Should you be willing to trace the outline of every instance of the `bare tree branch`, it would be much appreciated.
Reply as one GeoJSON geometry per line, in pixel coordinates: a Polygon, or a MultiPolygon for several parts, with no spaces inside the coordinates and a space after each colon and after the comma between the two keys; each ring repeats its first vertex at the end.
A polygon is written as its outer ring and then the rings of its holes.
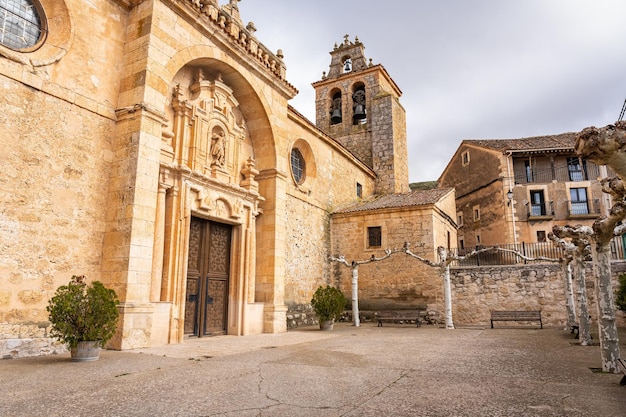
{"type": "Polygon", "coordinates": [[[494,246],[493,250],[501,252],[504,252],[511,253],[522,259],[526,261],[537,261],[556,262],[560,262],[560,260],[559,259],[544,257],[545,256],[540,256],[532,258],[524,255],[519,252],[519,251],[511,249],[495,247],[494,246]]]}
{"type": "Polygon", "coordinates": [[[352,275],[351,283],[352,291],[352,308],[353,322],[356,328],[360,326],[360,316],[358,304],[358,267],[368,263],[381,261],[388,258],[395,253],[403,251],[403,249],[394,249],[385,249],[385,255],[381,257],[377,257],[373,254],[369,259],[361,261],[354,260],[350,263],[346,260],[344,255],[340,255],[337,257],[330,256],[329,260],[333,262],[337,262],[342,264],[351,269],[352,275]]]}
{"type": "Polygon", "coordinates": [[[589,127],[582,130],[577,136],[575,147],[577,154],[594,162],[600,165],[604,164],[610,166],[617,174],[621,178],[626,178],[626,121],[618,121],[613,125],[609,125],[603,128],[589,127]]]}

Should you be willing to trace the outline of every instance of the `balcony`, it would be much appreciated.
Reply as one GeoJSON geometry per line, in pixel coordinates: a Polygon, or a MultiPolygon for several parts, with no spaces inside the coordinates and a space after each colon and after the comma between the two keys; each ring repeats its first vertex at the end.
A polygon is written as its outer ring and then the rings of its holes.
{"type": "MultiPolygon", "coordinates": [[[[596,180],[601,177],[599,166],[587,161],[582,169],[573,169],[572,166],[565,165],[555,166],[551,168],[547,168],[525,167],[518,162],[514,162],[515,166],[515,184],[546,183],[550,183],[554,181],[561,182],[575,182],[591,180],[596,180]]],[[[607,167],[607,174],[609,178],[616,175],[607,167]]]]}
{"type": "Polygon", "coordinates": [[[553,201],[546,201],[548,202],[534,203],[529,203],[526,205],[527,211],[527,216],[529,220],[548,220],[554,218],[554,206],[553,201]]]}
{"type": "Polygon", "coordinates": [[[582,200],[578,201],[570,200],[568,202],[568,218],[576,218],[581,219],[590,218],[594,218],[598,217],[601,213],[600,199],[594,199],[592,200],[582,200]]]}

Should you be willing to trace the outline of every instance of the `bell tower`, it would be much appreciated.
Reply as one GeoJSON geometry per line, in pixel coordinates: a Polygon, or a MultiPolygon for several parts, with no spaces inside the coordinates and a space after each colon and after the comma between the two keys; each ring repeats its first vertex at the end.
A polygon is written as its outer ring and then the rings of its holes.
{"type": "Polygon", "coordinates": [[[382,194],[408,192],[408,163],[406,131],[406,113],[399,100],[402,93],[381,64],[373,65],[371,59],[367,62],[364,52],[364,46],[356,37],[352,42],[346,34],[343,43],[334,46],[331,56],[331,62],[328,73],[324,72],[321,80],[312,84],[316,93],[316,126],[335,139],[377,173],[376,194],[382,194]]]}

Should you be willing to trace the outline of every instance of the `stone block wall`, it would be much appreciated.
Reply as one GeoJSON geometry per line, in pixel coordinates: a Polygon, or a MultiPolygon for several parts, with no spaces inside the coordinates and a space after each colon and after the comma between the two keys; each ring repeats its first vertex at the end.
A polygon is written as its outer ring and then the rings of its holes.
{"type": "Polygon", "coordinates": [[[329,282],[328,254],[330,241],[329,218],[327,213],[295,198],[287,199],[286,223],[286,237],[285,300],[286,306],[308,304],[317,287],[329,282]]]}
{"type": "Polygon", "coordinates": [[[388,193],[400,193],[409,191],[407,151],[406,138],[406,124],[405,113],[397,98],[390,93],[382,92],[371,99],[372,107],[371,136],[373,157],[372,166],[378,175],[377,188],[377,193],[383,194],[388,193]]]}
{"type": "Polygon", "coordinates": [[[3,173],[0,183],[2,206],[0,213],[0,323],[4,323],[0,329],[0,356],[22,356],[33,349],[45,352],[57,350],[46,338],[48,334],[46,304],[57,287],[67,283],[73,274],[85,274],[90,279],[100,279],[101,242],[103,237],[108,171],[112,155],[110,149],[110,132],[114,129],[112,121],[60,99],[35,92],[31,89],[6,77],[0,76],[0,89],[12,92],[2,97],[0,120],[4,133],[0,139],[3,151],[0,156],[3,173]]]}
{"type": "MultiPolygon", "coordinates": [[[[409,242],[413,252],[432,260],[434,255],[432,220],[429,211],[415,210],[390,210],[366,213],[351,213],[347,215],[335,215],[332,220],[333,256],[343,255],[348,262],[368,260],[372,256],[383,257],[385,249],[402,248],[405,242],[409,242]],[[367,248],[367,227],[380,226],[382,230],[382,246],[378,248],[367,248]]],[[[435,308],[442,302],[443,290],[435,269],[403,253],[396,253],[382,261],[369,263],[358,267],[359,277],[359,305],[362,310],[374,310],[388,308],[409,308],[417,305],[435,308]]],[[[351,291],[351,269],[339,263],[332,263],[334,280],[345,295],[350,299],[351,291]]]]}
{"type": "MultiPolygon", "coordinates": [[[[567,318],[566,314],[564,284],[561,267],[557,264],[519,265],[491,267],[464,267],[451,269],[453,316],[456,325],[472,324],[490,325],[490,310],[541,310],[544,325],[553,326],[565,326],[567,318]]],[[[593,324],[597,324],[597,315],[595,301],[594,279],[590,263],[587,263],[586,290],[589,310],[593,324]]],[[[614,289],[618,285],[617,276],[626,270],[626,262],[612,263],[613,281],[614,289]]],[[[626,317],[623,312],[617,311],[618,326],[626,326],[626,317]]]]}
{"type": "Polygon", "coordinates": [[[350,155],[325,143],[327,139],[303,126],[294,124],[289,132],[290,137],[295,138],[294,145],[301,149],[306,163],[306,177],[303,183],[297,185],[289,175],[287,182],[287,198],[285,204],[285,285],[284,298],[287,309],[287,327],[292,328],[314,324],[317,320],[310,306],[310,301],[316,289],[322,285],[336,285],[331,273],[331,266],[328,259],[331,251],[330,213],[333,208],[357,200],[356,183],[361,184],[363,196],[371,195],[374,191],[374,176],[366,169],[357,169],[350,155]]]}
{"type": "Polygon", "coordinates": [[[67,283],[73,274],[84,274],[91,280],[101,280],[102,242],[105,224],[106,195],[111,162],[114,158],[112,147],[121,58],[123,52],[127,15],[118,5],[109,1],[92,1],[87,8],[81,0],[42,0],[48,23],[48,37],[40,48],[27,54],[11,51],[3,47],[0,62],[0,88],[4,93],[0,98],[0,124],[2,128],[0,162],[3,172],[0,178],[0,319],[0,357],[20,357],[64,351],[65,347],[50,339],[46,305],[56,288],[67,283]]]}

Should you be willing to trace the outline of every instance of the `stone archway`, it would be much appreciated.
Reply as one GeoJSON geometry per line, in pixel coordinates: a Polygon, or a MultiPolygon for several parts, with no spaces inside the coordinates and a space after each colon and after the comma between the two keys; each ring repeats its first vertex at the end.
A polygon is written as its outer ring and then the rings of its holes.
{"type": "MultiPolygon", "coordinates": [[[[162,254],[155,250],[155,259],[163,259],[153,273],[161,276],[159,301],[172,304],[167,340],[160,336],[161,342],[180,342],[189,329],[184,329],[180,318],[189,316],[190,297],[198,297],[189,293],[190,251],[198,249],[190,241],[191,218],[202,218],[232,227],[231,263],[228,278],[224,331],[229,334],[259,333],[263,331],[263,304],[255,301],[256,219],[260,213],[259,206],[264,200],[255,177],[260,173],[255,167],[256,152],[245,117],[246,112],[220,71],[224,67],[211,60],[197,60],[180,70],[172,80],[172,95],[164,112],[169,124],[164,131],[161,146],[161,173],[160,192],[163,208],[159,214],[157,233],[163,235],[162,254]]],[[[211,262],[209,256],[201,262],[211,262]]],[[[203,270],[211,271],[210,265],[203,270]]]]}

